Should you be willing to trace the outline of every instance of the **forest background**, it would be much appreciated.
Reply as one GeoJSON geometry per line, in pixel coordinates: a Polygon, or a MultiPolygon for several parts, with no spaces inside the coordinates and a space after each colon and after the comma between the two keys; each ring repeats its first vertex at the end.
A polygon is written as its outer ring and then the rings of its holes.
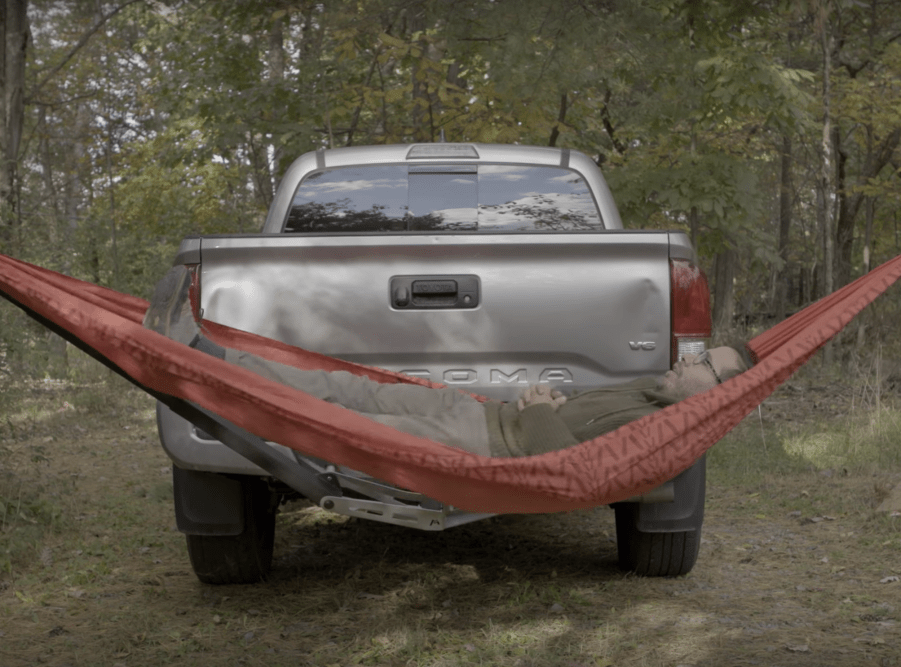
{"type": "MultiPolygon", "coordinates": [[[[0,252],[146,298],[186,234],[258,231],[281,174],[296,156],[319,147],[434,141],[444,132],[448,140],[548,145],[580,149],[598,162],[610,184],[627,226],[688,230],[712,284],[715,330],[726,336],[771,325],[901,252],[901,0],[449,0],[201,1],[0,0],[0,252]]],[[[4,302],[0,307],[0,373],[66,374],[65,345],[4,302]]],[[[872,307],[835,349],[842,358],[886,347],[899,358],[898,326],[901,297],[894,291],[872,307]]]]}

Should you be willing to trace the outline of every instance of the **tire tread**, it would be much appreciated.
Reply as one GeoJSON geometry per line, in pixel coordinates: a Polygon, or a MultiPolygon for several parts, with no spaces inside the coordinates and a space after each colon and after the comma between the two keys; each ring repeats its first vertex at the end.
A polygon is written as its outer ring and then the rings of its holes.
{"type": "Polygon", "coordinates": [[[192,568],[200,581],[209,584],[248,584],[265,580],[271,567],[274,541],[275,509],[272,505],[270,492],[265,483],[258,480],[242,481],[244,506],[245,528],[241,534],[233,536],[186,535],[187,547],[192,568]]]}

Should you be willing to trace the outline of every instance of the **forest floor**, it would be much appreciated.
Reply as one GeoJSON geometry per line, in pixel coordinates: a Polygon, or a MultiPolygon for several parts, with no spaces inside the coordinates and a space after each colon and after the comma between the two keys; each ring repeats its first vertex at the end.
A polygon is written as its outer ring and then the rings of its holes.
{"type": "Polygon", "coordinates": [[[434,534],[338,517],[301,502],[288,504],[278,518],[274,570],[266,584],[209,587],[193,576],[183,537],[174,527],[170,463],[157,442],[152,400],[117,379],[92,384],[43,381],[10,387],[0,400],[0,665],[317,665],[474,665],[579,667],[769,665],[901,665],[901,515],[876,509],[901,479],[901,397],[864,380],[840,381],[814,377],[792,379],[711,451],[708,460],[707,512],[698,564],[688,576],[671,579],[639,578],[617,570],[613,512],[607,508],[556,515],[500,517],[434,534]]]}

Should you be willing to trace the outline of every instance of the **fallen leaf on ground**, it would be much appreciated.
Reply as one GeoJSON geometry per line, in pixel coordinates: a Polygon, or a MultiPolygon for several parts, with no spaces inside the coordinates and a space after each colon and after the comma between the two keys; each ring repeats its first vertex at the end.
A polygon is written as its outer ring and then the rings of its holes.
{"type": "Polygon", "coordinates": [[[787,645],[786,647],[788,651],[795,652],[810,652],[809,645],[805,644],[803,645],[787,645]]]}

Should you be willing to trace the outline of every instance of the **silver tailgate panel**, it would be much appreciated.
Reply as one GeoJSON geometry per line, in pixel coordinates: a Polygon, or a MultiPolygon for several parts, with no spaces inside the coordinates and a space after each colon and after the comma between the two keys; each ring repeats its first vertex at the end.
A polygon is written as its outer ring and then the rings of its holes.
{"type": "Polygon", "coordinates": [[[605,385],[665,371],[669,365],[670,302],[669,291],[669,236],[666,232],[640,233],[617,231],[591,234],[477,235],[206,237],[201,248],[202,306],[207,319],[332,356],[424,377],[506,401],[528,384],[546,381],[572,390],[605,385]],[[388,282],[396,275],[438,276],[448,274],[477,275],[481,286],[480,305],[473,309],[400,310],[392,307],[388,282]]]}

